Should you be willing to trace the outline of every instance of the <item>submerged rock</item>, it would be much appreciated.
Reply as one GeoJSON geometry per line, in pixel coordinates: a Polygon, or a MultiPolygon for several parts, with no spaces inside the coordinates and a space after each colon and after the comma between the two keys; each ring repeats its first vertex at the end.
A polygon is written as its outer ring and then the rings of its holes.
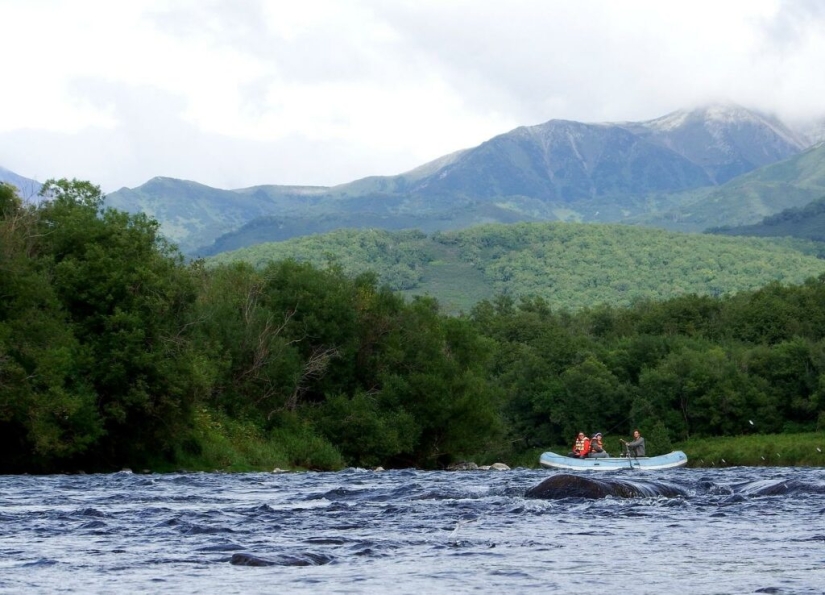
{"type": "Polygon", "coordinates": [[[235,553],[230,559],[230,564],[244,566],[272,566],[276,565],[276,562],[253,556],[249,554],[235,553]]]}
{"type": "Polygon", "coordinates": [[[290,555],[280,555],[273,559],[267,559],[258,557],[251,554],[243,553],[236,553],[231,556],[229,561],[231,565],[246,566],[314,566],[327,564],[332,561],[332,557],[325,554],[305,553],[290,555]]]}

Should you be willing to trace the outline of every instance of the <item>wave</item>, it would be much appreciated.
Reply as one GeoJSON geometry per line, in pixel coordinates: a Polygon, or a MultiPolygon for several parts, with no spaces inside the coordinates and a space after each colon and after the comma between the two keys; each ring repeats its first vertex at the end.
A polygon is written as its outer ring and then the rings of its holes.
{"type": "Polygon", "coordinates": [[[825,485],[808,483],[796,480],[770,479],[749,481],[731,485],[720,484],[704,479],[684,484],[646,479],[631,479],[608,477],[593,478],[589,476],[560,473],[552,476],[526,491],[525,497],[544,499],[579,498],[591,499],[608,497],[633,498],[663,497],[668,498],[706,495],[729,496],[728,500],[744,501],[750,498],[771,496],[792,495],[825,494],[825,485]]]}

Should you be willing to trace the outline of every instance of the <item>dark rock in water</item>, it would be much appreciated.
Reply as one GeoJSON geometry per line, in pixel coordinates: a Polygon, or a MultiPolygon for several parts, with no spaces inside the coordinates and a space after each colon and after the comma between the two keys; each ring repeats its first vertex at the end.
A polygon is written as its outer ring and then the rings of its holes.
{"type": "Polygon", "coordinates": [[[610,496],[626,498],[643,497],[675,497],[687,495],[687,491],[680,487],[669,483],[644,480],[622,480],[610,478],[596,479],[579,475],[565,474],[556,474],[530,489],[525,493],[525,497],[543,499],[582,498],[596,499],[610,496]]]}
{"type": "Polygon", "coordinates": [[[260,558],[247,554],[236,553],[231,556],[230,564],[244,566],[272,566],[276,565],[276,562],[260,558]]]}
{"type": "Polygon", "coordinates": [[[279,556],[275,559],[266,559],[243,553],[235,553],[230,559],[230,564],[244,566],[310,566],[323,565],[331,562],[333,557],[321,554],[307,553],[292,555],[283,555],[279,556]]]}
{"type": "Polygon", "coordinates": [[[799,486],[793,481],[784,482],[755,482],[743,488],[741,493],[751,496],[769,496],[782,495],[796,490],[799,486]]]}
{"type": "Polygon", "coordinates": [[[283,556],[280,563],[283,565],[294,566],[309,566],[322,565],[330,563],[334,559],[330,556],[322,554],[307,553],[297,555],[283,556]]]}

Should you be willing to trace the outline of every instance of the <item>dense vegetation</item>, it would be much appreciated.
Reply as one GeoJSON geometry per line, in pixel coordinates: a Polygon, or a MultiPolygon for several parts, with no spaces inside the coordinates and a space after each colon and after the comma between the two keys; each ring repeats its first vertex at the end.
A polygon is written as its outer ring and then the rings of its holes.
{"type": "MultiPolygon", "coordinates": [[[[825,423],[825,274],[795,286],[773,282],[760,289],[728,296],[685,295],[662,301],[639,299],[632,306],[600,305],[571,310],[539,297],[500,296],[478,303],[466,316],[444,316],[433,298],[403,299],[366,272],[352,277],[335,263],[322,268],[292,260],[274,261],[259,269],[240,262],[205,268],[202,262],[187,263],[158,233],[157,223],[145,217],[102,208],[101,190],[88,182],[60,180],[44,184],[45,202],[25,206],[9,186],[0,185],[0,472],[33,472],[135,468],[271,468],[275,466],[332,469],[347,465],[441,467],[457,459],[504,460],[543,445],[564,443],[580,428],[624,435],[634,426],[643,427],[653,452],[668,450],[674,442],[709,436],[821,431],[825,423]]],[[[510,241],[529,243],[522,228],[510,241]]]]}
{"type": "Polygon", "coordinates": [[[825,257],[825,196],[802,207],[786,209],[776,214],[764,218],[762,222],[757,224],[733,227],[710,228],[707,233],[737,236],[772,237],[791,237],[809,240],[817,243],[819,257],[825,257]]]}
{"type": "Polygon", "coordinates": [[[799,154],[779,162],[756,169],[716,187],[712,186],[661,197],[664,206],[656,212],[630,218],[635,222],[677,231],[697,231],[720,227],[735,227],[758,223],[763,218],[790,208],[801,208],[821,197],[825,191],[825,145],[820,144],[799,154]]]}
{"type": "Polygon", "coordinates": [[[378,230],[342,230],[333,233],[259,245],[214,257],[209,263],[246,262],[260,268],[272,261],[288,258],[304,259],[320,267],[335,262],[352,276],[373,269],[379,276],[379,282],[408,295],[432,295],[448,313],[467,312],[476,303],[502,293],[516,298],[539,295],[557,307],[572,309],[604,303],[628,306],[641,299],[662,300],[690,293],[720,295],[755,289],[775,280],[795,284],[825,271],[825,261],[816,258],[816,245],[784,239],[732,238],[699,234],[686,234],[619,225],[556,223],[522,223],[511,225],[485,225],[459,231],[435,233],[429,236],[413,231],[395,233],[378,230]],[[454,293],[456,286],[461,288],[460,296],[454,293]]]}

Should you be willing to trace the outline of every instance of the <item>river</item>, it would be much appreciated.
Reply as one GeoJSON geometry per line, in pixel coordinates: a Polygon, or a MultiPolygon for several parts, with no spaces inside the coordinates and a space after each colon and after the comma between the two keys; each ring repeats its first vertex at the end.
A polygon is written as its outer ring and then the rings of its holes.
{"type": "Polygon", "coordinates": [[[656,472],[623,471],[598,475],[628,481],[659,480],[680,486],[685,494],[674,497],[532,499],[524,493],[556,472],[545,470],[430,472],[414,470],[231,474],[209,473],[0,476],[0,593],[336,593],[408,593],[417,595],[467,593],[734,594],[742,593],[819,594],[825,593],[825,468],[733,468],[717,469],[680,469],[656,472]]]}

